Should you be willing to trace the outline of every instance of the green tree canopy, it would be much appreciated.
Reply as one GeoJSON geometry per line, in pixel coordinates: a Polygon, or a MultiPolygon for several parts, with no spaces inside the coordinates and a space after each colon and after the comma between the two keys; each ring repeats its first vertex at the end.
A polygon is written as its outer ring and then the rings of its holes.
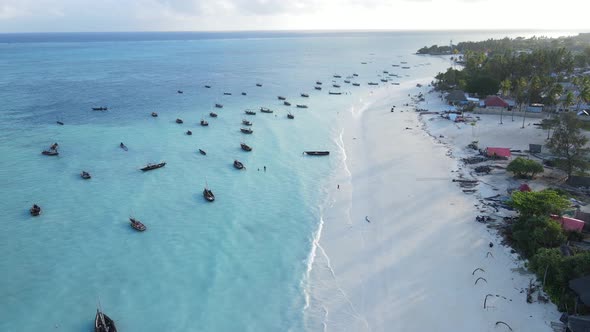
{"type": "Polygon", "coordinates": [[[528,192],[514,191],[508,204],[517,210],[522,217],[529,217],[534,216],[541,217],[545,217],[551,214],[561,215],[565,209],[570,206],[570,202],[556,191],[549,189],[536,192],[528,192]]]}
{"type": "Polygon", "coordinates": [[[553,154],[557,156],[563,160],[565,170],[569,176],[576,170],[584,171],[588,167],[588,163],[586,159],[588,138],[583,135],[580,130],[582,121],[578,119],[576,114],[571,112],[565,112],[557,120],[553,134],[547,145],[553,154]]]}
{"type": "Polygon", "coordinates": [[[524,252],[527,257],[531,257],[541,248],[550,248],[557,247],[564,243],[567,239],[567,238],[560,224],[546,216],[541,217],[535,216],[533,217],[522,217],[513,225],[512,234],[513,239],[516,241],[518,247],[524,252]]]}
{"type": "Polygon", "coordinates": [[[507,171],[514,173],[515,176],[521,178],[533,178],[537,173],[542,173],[544,170],[543,166],[539,163],[533,160],[520,157],[515,158],[507,167],[507,171]]]}

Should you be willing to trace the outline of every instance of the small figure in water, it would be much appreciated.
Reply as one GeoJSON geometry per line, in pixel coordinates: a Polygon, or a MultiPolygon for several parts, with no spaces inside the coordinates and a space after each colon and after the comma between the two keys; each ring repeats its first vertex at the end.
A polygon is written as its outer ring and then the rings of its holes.
{"type": "Polygon", "coordinates": [[[264,172],[266,172],[266,166],[264,166],[264,172]]]}
{"type": "Polygon", "coordinates": [[[365,219],[368,223],[370,223],[370,219],[369,221],[368,216],[366,216],[365,219]]]}
{"type": "Polygon", "coordinates": [[[338,183],[337,188],[338,190],[340,187],[338,183]]]}

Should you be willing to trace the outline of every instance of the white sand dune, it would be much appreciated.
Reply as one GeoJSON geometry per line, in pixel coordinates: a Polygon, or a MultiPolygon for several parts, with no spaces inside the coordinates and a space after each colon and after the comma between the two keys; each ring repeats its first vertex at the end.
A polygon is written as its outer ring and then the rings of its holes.
{"type": "MultiPolygon", "coordinates": [[[[476,199],[463,193],[452,180],[459,165],[449,156],[449,148],[423,131],[417,114],[410,109],[400,106],[409,101],[407,95],[417,88],[407,89],[398,92],[382,89],[371,98],[372,103],[362,113],[357,109],[344,121],[342,138],[346,159],[335,181],[331,204],[323,213],[323,227],[310,274],[311,293],[307,324],[309,330],[342,331],[508,331],[507,327],[495,322],[504,321],[515,331],[551,331],[550,321],[557,321],[559,315],[553,304],[526,303],[525,289],[533,276],[522,272],[522,262],[515,260],[509,249],[500,245],[499,239],[481,224],[474,222],[476,199]],[[395,113],[390,112],[391,105],[397,105],[395,113]],[[482,308],[488,294],[487,309],[482,308]]],[[[459,128],[438,126],[436,135],[452,135],[451,131],[459,128]]],[[[437,102],[434,96],[427,106],[433,111],[437,102]]]]}

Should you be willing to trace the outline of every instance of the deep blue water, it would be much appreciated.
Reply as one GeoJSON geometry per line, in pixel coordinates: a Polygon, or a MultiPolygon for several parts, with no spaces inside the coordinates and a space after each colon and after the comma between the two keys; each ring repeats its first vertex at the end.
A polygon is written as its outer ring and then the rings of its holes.
{"type": "Polygon", "coordinates": [[[369,92],[367,82],[377,80],[385,68],[400,75],[391,80],[401,82],[434,74],[429,58],[412,55],[420,46],[504,35],[486,32],[280,33],[144,33],[65,34],[0,34],[0,212],[0,331],[90,331],[98,301],[122,331],[304,331],[305,277],[314,232],[331,173],[340,161],[337,152],[326,158],[303,157],[302,150],[336,150],[337,118],[351,103],[369,92]],[[143,233],[134,232],[127,221],[130,214],[143,221],[149,229],[143,233]],[[167,161],[166,167],[145,174],[138,170],[147,162],[167,161]],[[55,141],[60,144],[59,157],[45,157],[39,153],[55,141]],[[275,110],[275,114],[244,115],[244,109],[264,106],[275,110]],[[206,182],[218,197],[214,203],[204,202],[201,192],[206,182]],[[247,118],[254,122],[252,135],[240,134],[241,120],[247,118]],[[27,209],[35,202],[44,208],[40,217],[31,217],[27,209]],[[342,82],[351,73],[358,73],[359,88],[342,82]],[[403,72],[390,66],[405,60],[413,69],[403,72]],[[231,166],[235,158],[246,164],[246,170],[238,171],[231,166]],[[94,178],[84,182],[78,173],[88,170],[94,178]],[[294,106],[283,106],[276,96],[284,95],[294,106]],[[240,141],[255,148],[249,153],[240,150],[240,141]],[[313,90],[316,79],[324,82],[322,91],[313,90]],[[109,106],[106,112],[91,111],[95,106],[109,106]],[[331,96],[327,91],[341,90],[345,95],[331,96]],[[209,121],[209,127],[198,126],[200,118],[209,121]],[[329,88],[333,80],[342,85],[341,89],[329,88]],[[307,104],[309,109],[296,109],[294,104],[307,104]],[[128,152],[119,148],[120,141],[128,145],[128,152]],[[219,114],[218,118],[207,117],[212,110],[219,114]],[[197,148],[207,150],[207,156],[199,155],[197,148]],[[298,96],[302,92],[310,93],[310,99],[298,96]],[[222,109],[214,109],[215,102],[224,104],[222,109]],[[175,124],[175,118],[183,118],[184,124],[175,124]],[[296,119],[286,119],[288,109],[296,119]],[[158,112],[160,117],[152,118],[150,112],[158,112]],[[344,78],[332,78],[336,72],[344,78]]]}

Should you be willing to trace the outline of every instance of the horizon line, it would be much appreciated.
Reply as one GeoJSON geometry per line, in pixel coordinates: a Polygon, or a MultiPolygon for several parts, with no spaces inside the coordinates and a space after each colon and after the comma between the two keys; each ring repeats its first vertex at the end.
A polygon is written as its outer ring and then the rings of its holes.
{"type": "Polygon", "coordinates": [[[328,33],[351,32],[459,32],[490,32],[494,31],[503,32],[570,32],[584,33],[582,31],[590,32],[590,29],[551,29],[517,28],[495,29],[486,28],[470,29],[428,29],[412,28],[410,29],[296,29],[260,30],[164,30],[160,31],[154,30],[144,30],[100,31],[33,31],[11,32],[0,32],[0,35],[15,34],[81,34],[86,33],[90,34],[111,33],[262,33],[266,32],[271,33],[275,32],[290,33],[328,33]]]}

